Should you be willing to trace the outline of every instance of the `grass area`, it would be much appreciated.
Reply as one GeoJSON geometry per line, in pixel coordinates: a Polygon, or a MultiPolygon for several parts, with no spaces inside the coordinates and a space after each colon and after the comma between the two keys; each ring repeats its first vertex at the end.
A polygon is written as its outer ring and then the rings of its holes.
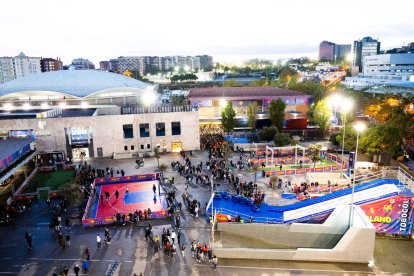
{"type": "Polygon", "coordinates": [[[29,183],[25,190],[26,193],[36,192],[36,188],[48,187],[52,190],[58,190],[60,186],[61,186],[72,180],[75,176],[75,170],[62,170],[60,171],[44,172],[40,172],[36,173],[32,180],[29,183]]]}
{"type": "MultiPolygon", "coordinates": [[[[322,159],[322,161],[321,162],[317,162],[315,167],[320,167],[338,165],[337,163],[328,159],[322,159]]],[[[288,165],[284,164],[282,167],[282,170],[294,169],[298,169],[301,167],[298,165],[288,165]]],[[[279,166],[269,167],[269,166],[264,169],[266,171],[275,170],[279,170],[279,166]]],[[[313,162],[308,164],[304,164],[303,167],[306,168],[313,168],[314,166],[313,162]]],[[[260,170],[261,172],[261,168],[260,166],[260,170]]],[[[250,171],[252,170],[247,170],[250,171]]]]}

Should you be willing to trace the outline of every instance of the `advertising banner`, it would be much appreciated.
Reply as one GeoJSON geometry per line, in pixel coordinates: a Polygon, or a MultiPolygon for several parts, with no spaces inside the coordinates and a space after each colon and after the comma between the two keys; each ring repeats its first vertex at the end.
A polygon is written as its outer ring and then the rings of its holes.
{"type": "Polygon", "coordinates": [[[375,227],[377,233],[407,235],[411,235],[413,224],[414,213],[413,208],[413,197],[409,196],[395,196],[390,198],[370,203],[364,204],[360,206],[375,227]]]}

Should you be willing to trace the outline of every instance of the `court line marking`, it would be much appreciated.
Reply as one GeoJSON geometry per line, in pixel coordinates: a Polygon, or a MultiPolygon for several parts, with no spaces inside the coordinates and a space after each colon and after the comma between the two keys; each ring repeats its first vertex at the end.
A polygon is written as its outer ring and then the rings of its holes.
{"type": "MultiPolygon", "coordinates": [[[[314,269],[286,268],[287,269],[281,268],[276,268],[278,267],[273,268],[267,267],[253,267],[237,266],[233,266],[217,265],[217,268],[238,268],[242,269],[263,270],[268,270],[289,271],[299,271],[320,272],[326,272],[347,273],[361,273],[373,275],[377,275],[376,274],[375,272],[363,271],[354,271],[342,270],[314,269]]],[[[194,264],[197,266],[212,267],[212,265],[200,264],[194,264]]],[[[380,273],[391,274],[388,272],[382,272],[380,273]]],[[[405,273],[400,273],[403,274],[407,274],[405,273]]]]}

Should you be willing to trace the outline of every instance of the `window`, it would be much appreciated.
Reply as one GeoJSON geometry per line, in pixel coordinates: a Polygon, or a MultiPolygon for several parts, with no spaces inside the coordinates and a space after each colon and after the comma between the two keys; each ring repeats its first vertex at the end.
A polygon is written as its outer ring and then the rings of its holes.
{"type": "Polygon", "coordinates": [[[181,135],[181,127],[180,122],[173,122],[171,123],[172,135],[181,135]]]}
{"type": "Polygon", "coordinates": [[[144,145],[142,143],[141,145],[141,150],[145,149],[144,148],[144,145]]]}
{"type": "Polygon", "coordinates": [[[149,144],[147,144],[147,149],[150,149],[151,147],[151,145],[149,144]]]}
{"type": "Polygon", "coordinates": [[[134,145],[131,145],[131,150],[134,150],[134,145]]]}
{"type": "Polygon", "coordinates": [[[127,125],[123,125],[123,136],[126,140],[127,139],[133,138],[133,125],[131,124],[125,124],[127,125]]]}
{"type": "Polygon", "coordinates": [[[128,146],[124,146],[124,150],[127,151],[128,150],[128,146]]]}
{"type": "Polygon", "coordinates": [[[156,136],[165,136],[165,123],[156,123],[156,136]]]}
{"type": "Polygon", "coordinates": [[[149,137],[150,135],[149,128],[149,124],[147,123],[142,123],[144,124],[139,124],[140,132],[140,137],[149,137]]]}

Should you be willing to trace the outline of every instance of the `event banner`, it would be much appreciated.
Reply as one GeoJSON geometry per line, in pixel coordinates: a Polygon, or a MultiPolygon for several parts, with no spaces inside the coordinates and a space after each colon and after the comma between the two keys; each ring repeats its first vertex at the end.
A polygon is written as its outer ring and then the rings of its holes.
{"type": "Polygon", "coordinates": [[[361,209],[363,210],[375,227],[377,233],[405,235],[411,235],[413,224],[414,213],[413,206],[414,198],[411,196],[395,196],[390,198],[366,204],[360,205],[361,209]]]}

